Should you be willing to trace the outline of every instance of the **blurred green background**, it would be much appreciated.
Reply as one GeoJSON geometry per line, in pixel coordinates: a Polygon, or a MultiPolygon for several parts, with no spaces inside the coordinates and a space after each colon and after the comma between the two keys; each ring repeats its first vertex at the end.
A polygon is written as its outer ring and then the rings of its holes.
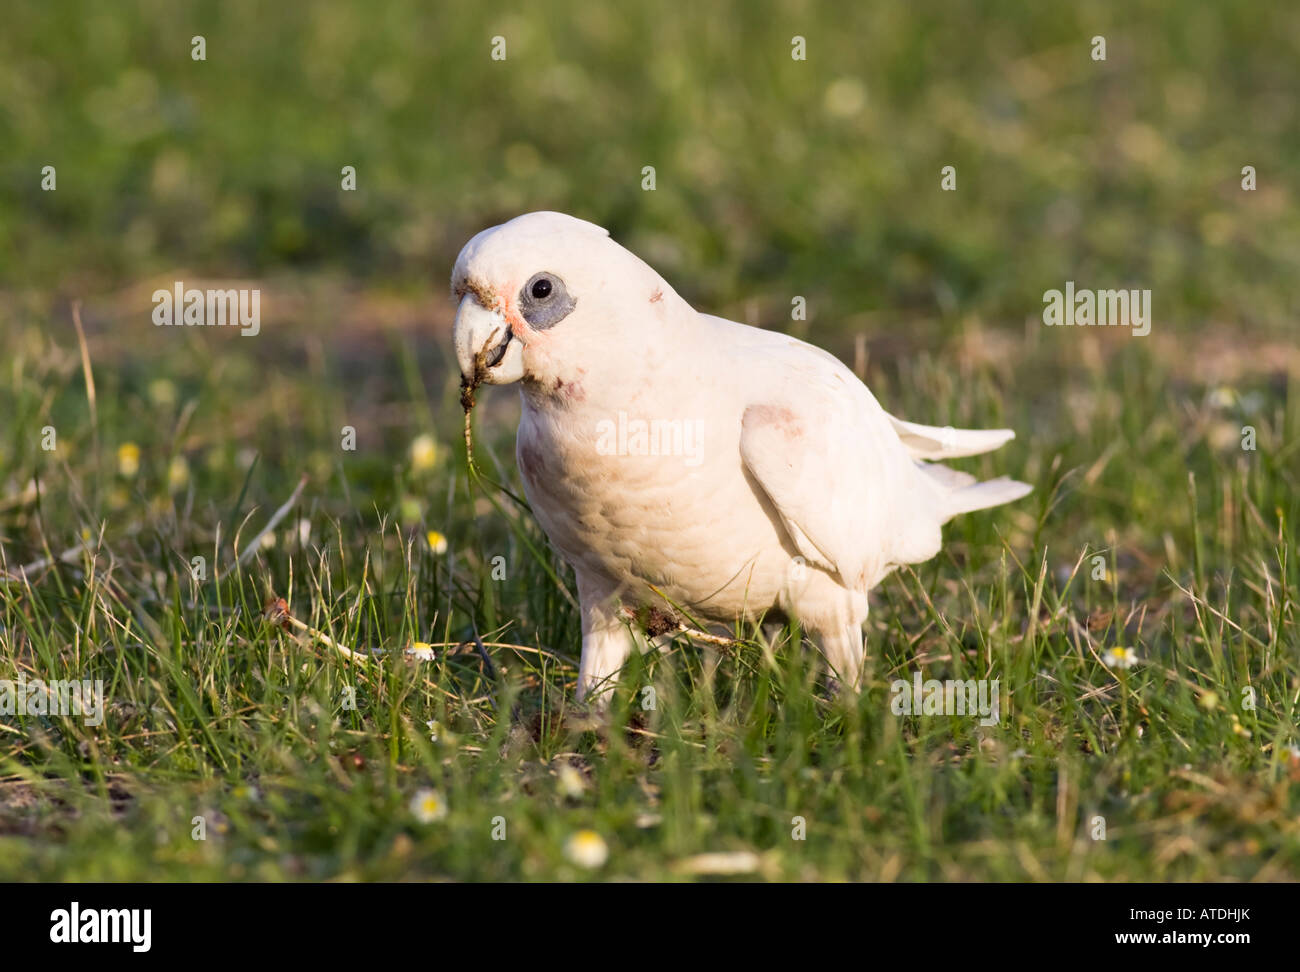
{"type": "MultiPolygon", "coordinates": [[[[1157,330],[1292,323],[1300,290],[1300,211],[1294,206],[1300,150],[1300,6],[1292,2],[938,3],[833,4],[794,0],[675,4],[339,2],[54,3],[9,5],[0,42],[0,284],[12,292],[87,299],[157,274],[256,278],[278,270],[334,274],[388,291],[442,294],[455,253],[472,232],[528,210],[554,208],[602,223],[686,295],[711,309],[770,322],[787,319],[790,293],[806,295],[819,330],[835,330],[855,314],[890,313],[876,328],[969,314],[1016,327],[1041,313],[1041,293],[1066,281],[1153,289],[1157,330]],[[41,166],[57,166],[58,191],[40,191],[41,166]],[[957,167],[957,192],[939,191],[942,166],[957,167]],[[1257,167],[1259,190],[1241,191],[1242,166],[1257,167]],[[340,190],[342,166],[356,166],[358,191],[340,190]],[[656,166],[657,190],[641,190],[641,166],[656,166]],[[1092,36],[1107,38],[1107,61],[1090,58],[1092,36]],[[792,36],[806,37],[807,61],[791,60],[792,36]],[[207,61],[191,60],[191,36],[205,37],[207,61]],[[493,36],[506,38],[506,61],[490,58],[493,36]]],[[[119,324],[133,335],[149,334],[136,315],[119,324]]]]}

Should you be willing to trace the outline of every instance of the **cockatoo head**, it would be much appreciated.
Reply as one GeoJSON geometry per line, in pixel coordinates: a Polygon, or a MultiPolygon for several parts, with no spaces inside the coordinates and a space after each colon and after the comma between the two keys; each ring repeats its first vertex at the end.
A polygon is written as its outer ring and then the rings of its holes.
{"type": "Polygon", "coordinates": [[[666,296],[680,300],[650,267],[609,238],[606,229],[555,211],[526,214],[478,233],[463,248],[456,261],[451,280],[453,295],[459,303],[453,334],[456,355],[463,378],[470,383],[507,384],[522,380],[559,388],[593,364],[605,363],[610,355],[632,354],[638,341],[628,341],[646,321],[629,312],[629,306],[651,305],[650,321],[659,316],[650,302],[663,302],[666,296]]]}

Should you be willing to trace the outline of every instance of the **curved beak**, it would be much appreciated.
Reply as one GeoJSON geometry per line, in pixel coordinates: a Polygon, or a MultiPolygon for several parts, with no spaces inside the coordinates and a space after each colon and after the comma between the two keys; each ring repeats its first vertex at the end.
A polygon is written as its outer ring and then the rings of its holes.
{"type": "Polygon", "coordinates": [[[512,336],[508,323],[499,311],[484,309],[470,293],[461,299],[453,329],[453,338],[456,356],[463,377],[492,384],[507,384],[520,380],[524,374],[522,342],[512,336]]]}

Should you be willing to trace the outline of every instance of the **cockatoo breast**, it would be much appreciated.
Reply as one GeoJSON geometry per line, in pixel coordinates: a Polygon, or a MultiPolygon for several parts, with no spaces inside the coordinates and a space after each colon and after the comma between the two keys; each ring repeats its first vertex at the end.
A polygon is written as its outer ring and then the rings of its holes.
{"type": "Polygon", "coordinates": [[[619,407],[522,391],[523,407],[517,439],[517,464],[533,511],[553,544],[572,563],[617,581],[636,598],[660,605],[664,597],[706,617],[727,621],[742,613],[759,614],[775,605],[795,551],[784,541],[769,504],[744,470],[739,447],[742,411],[701,385],[670,402],[637,393],[635,379],[618,385],[626,391],[619,407]]]}

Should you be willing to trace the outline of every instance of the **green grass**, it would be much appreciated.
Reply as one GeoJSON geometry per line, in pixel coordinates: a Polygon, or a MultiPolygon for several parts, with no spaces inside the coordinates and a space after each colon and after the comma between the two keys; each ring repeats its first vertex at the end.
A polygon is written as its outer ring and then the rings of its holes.
{"type": "MultiPolygon", "coordinates": [[[[1300,880],[1299,362],[1295,339],[1300,223],[1297,206],[1296,8],[1280,3],[993,4],[986,12],[941,5],[700,4],[676,18],[561,3],[499,13],[482,5],[287,5],[137,2],[117,11],[65,1],[10,10],[0,44],[0,570],[0,677],[103,679],[109,707],[102,727],[59,716],[0,715],[0,879],[689,879],[705,852],[754,852],[753,878],[887,880],[1300,880]],[[1026,500],[950,523],[943,554],[873,592],[866,690],[850,704],[832,698],[797,630],[741,631],[727,649],[679,642],[628,664],[607,726],[572,707],[579,638],[572,577],[525,510],[467,473],[444,288],[454,254],[483,225],[534,208],[559,208],[604,224],[702,309],[796,333],[855,362],[887,409],[919,423],[1017,429],[1013,444],[960,466],[1033,483],[1026,500]],[[263,288],[260,336],[153,328],[148,294],[157,286],[234,277],[263,288]],[[1042,293],[1065,282],[1153,289],[1153,334],[1042,327],[1042,293]],[[1006,702],[999,725],[891,713],[891,681],[998,677],[1006,702]],[[585,828],[604,837],[609,861],[588,871],[565,856],[566,841],[585,828]],[[295,618],[363,659],[262,616],[270,597],[285,597],[295,618]],[[308,483],[269,543],[237,560],[305,475],[308,483]],[[421,823],[410,804],[426,788],[441,796],[447,815],[421,823]],[[1119,646],[1142,659],[1120,679],[1101,659],[1119,646]],[[410,444],[427,434],[439,444],[433,463],[414,463],[410,444]],[[411,642],[439,644],[435,661],[408,661],[411,642]],[[338,191],[343,164],[358,166],[359,192],[338,191]],[[809,37],[809,61],[789,61],[791,35],[809,37]],[[58,165],[58,191],[37,190],[43,164],[58,165]],[[209,61],[189,61],[193,33],[208,36],[209,61]],[[958,192],[938,190],[942,165],[958,166],[958,192]],[[788,320],[792,295],[808,297],[809,321],[788,320]],[[486,56],[496,33],[511,44],[504,64],[486,56]],[[1107,62],[1087,58],[1095,33],[1109,39],[1107,62]],[[640,191],[641,165],[657,165],[658,189],[640,191]],[[1244,164],[1260,171],[1256,193],[1238,187],[1244,164]],[[69,302],[83,299],[84,356],[69,302]]],[[[513,391],[483,389],[475,416],[477,462],[516,493],[513,391]]]]}
{"type": "MultiPolygon", "coordinates": [[[[1094,368],[1077,368],[1072,345],[1043,341],[1012,391],[955,343],[869,376],[890,405],[925,420],[1014,425],[1022,437],[970,469],[1019,471],[1037,490],[1016,506],[955,521],[940,559],[889,579],[876,594],[869,635],[874,672],[856,705],[834,703],[789,629],[721,651],[679,643],[629,664],[608,728],[586,722],[570,705],[579,639],[570,576],[527,515],[467,479],[451,374],[426,387],[412,336],[397,334],[364,365],[380,394],[338,394],[358,362],[329,347],[314,370],[229,365],[191,383],[147,377],[190,358],[173,346],[95,365],[98,427],[91,420],[76,345],[66,324],[19,332],[6,399],[10,487],[33,477],[40,493],[4,499],[4,554],[9,569],[89,541],[87,551],[0,587],[0,675],[104,679],[111,708],[102,728],[48,716],[0,718],[0,876],[12,878],[564,878],[584,875],[562,855],[566,839],[583,827],[602,833],[611,855],[600,875],[671,879],[699,852],[753,850],[770,878],[1277,879],[1300,876],[1300,761],[1286,751],[1297,744],[1296,495],[1294,437],[1300,413],[1290,387],[1265,384],[1203,402],[1136,339],[1122,338],[1094,368]],[[995,729],[956,717],[900,718],[890,711],[889,681],[921,669],[927,678],[999,677],[1008,702],[995,729]],[[364,662],[266,623],[261,610],[271,594],[288,597],[294,615],[340,644],[384,655],[364,662]],[[235,556],[290,494],[301,470],[312,478],[275,539],[236,569],[235,556]],[[472,643],[415,664],[402,657],[408,643],[470,641],[476,628],[489,648],[490,670],[472,643]],[[413,470],[405,444],[431,426],[442,444],[433,468],[413,470]],[[428,786],[450,807],[444,820],[420,824],[407,804],[428,786]],[[1109,646],[1134,647],[1143,662],[1119,682],[1099,658],[1109,646]],[[1254,410],[1261,448],[1243,453],[1234,434],[1244,403],[1254,410]],[[128,439],[142,449],[138,474],[122,476],[115,454],[128,439]],[[334,432],[348,417],[366,447],[343,453],[334,432]],[[581,771],[586,787],[575,795],[556,775],[566,763],[581,771]],[[437,556],[424,538],[428,528],[446,533],[450,551],[437,556]],[[39,428],[58,428],[58,451],[40,451],[39,428]],[[207,842],[190,839],[195,815],[211,821],[207,842]],[[231,413],[259,419],[239,435],[237,452],[231,413]],[[194,582],[188,564],[205,555],[208,580],[194,582]],[[1106,817],[1107,840],[1090,839],[1092,816],[1106,817]],[[167,475],[175,457],[187,459],[189,479],[167,475]],[[791,839],[794,816],[806,818],[807,840],[791,839]],[[1093,554],[1104,556],[1108,578],[1094,581],[1093,554]],[[656,709],[640,708],[645,685],[656,687],[656,709]],[[506,819],[506,841],[491,839],[496,816],[506,819]],[[1239,705],[1247,685],[1258,695],[1253,712],[1239,705]],[[1227,445],[1206,444],[1223,427],[1227,445]]],[[[514,480],[507,392],[485,392],[478,461],[514,480]]],[[[251,356],[256,340],[230,337],[222,361],[251,356]]]]}

